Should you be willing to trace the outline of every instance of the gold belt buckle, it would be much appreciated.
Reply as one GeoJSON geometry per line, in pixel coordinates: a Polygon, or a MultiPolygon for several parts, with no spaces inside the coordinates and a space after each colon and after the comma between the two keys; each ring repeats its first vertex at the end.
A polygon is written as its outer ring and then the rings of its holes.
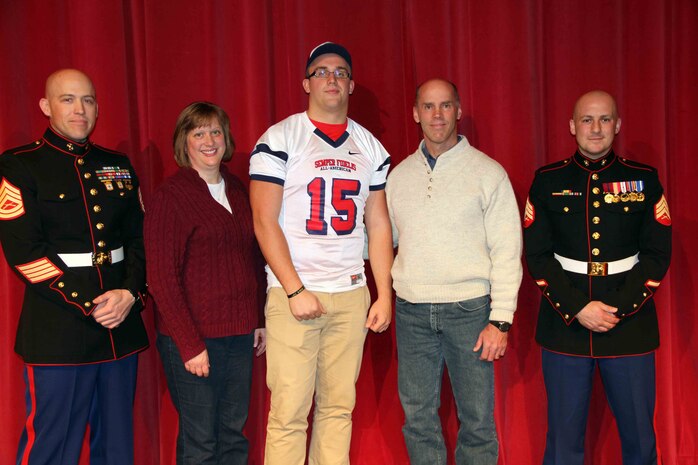
{"type": "Polygon", "coordinates": [[[587,274],[591,276],[607,276],[608,272],[608,262],[588,262],[588,269],[587,274]]]}
{"type": "Polygon", "coordinates": [[[110,265],[112,261],[111,253],[100,252],[92,254],[92,262],[93,266],[110,265]]]}

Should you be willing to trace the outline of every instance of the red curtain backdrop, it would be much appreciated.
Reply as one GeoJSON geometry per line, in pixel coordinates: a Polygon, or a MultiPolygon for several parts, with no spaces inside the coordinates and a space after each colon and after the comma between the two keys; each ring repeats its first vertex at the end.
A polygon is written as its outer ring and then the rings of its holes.
{"type": "MultiPolygon", "coordinates": [[[[338,0],[330,2],[319,0],[99,0],[0,0],[0,150],[38,139],[47,124],[38,107],[46,76],[60,67],[76,67],[90,74],[96,86],[101,113],[92,140],[129,154],[140,177],[146,208],[152,191],[177,168],[172,157],[171,137],[178,112],[190,102],[203,99],[219,103],[230,115],[237,148],[230,168],[247,180],[248,155],[258,137],[272,123],[306,108],[307,98],[300,87],[306,55],[313,46],[329,39],[346,45],[353,55],[356,90],[350,101],[350,115],[373,132],[398,162],[415,149],[421,136],[410,112],[416,84],[430,77],[444,76],[459,85],[464,115],[458,127],[474,145],[499,161],[508,170],[521,207],[537,166],[571,155],[575,147],[567,124],[576,97],[588,90],[601,87],[617,97],[623,125],[615,147],[619,153],[657,167],[669,200],[674,224],[674,257],[657,296],[662,342],[657,354],[657,434],[664,465],[698,464],[697,330],[698,216],[695,211],[698,174],[691,142],[698,104],[698,3],[694,0],[457,0],[338,0]]],[[[540,350],[533,340],[539,293],[525,274],[507,356],[496,364],[496,419],[501,440],[499,465],[525,465],[541,463],[546,433],[546,400],[540,366],[540,350]]],[[[403,417],[397,394],[395,339],[392,331],[368,335],[358,388],[351,456],[352,463],[364,465],[408,464],[401,432],[403,417]]],[[[12,464],[24,416],[22,364],[12,348],[24,286],[0,258],[0,367],[3,391],[0,402],[0,463],[12,464]]],[[[137,465],[174,464],[176,417],[167,392],[158,355],[153,346],[140,356],[135,432],[137,465]]],[[[621,463],[618,435],[597,377],[587,436],[587,464],[616,465],[621,463]]],[[[261,464],[268,404],[264,359],[255,363],[253,400],[247,429],[251,443],[250,464],[261,464]]],[[[457,424],[453,399],[446,381],[441,409],[449,449],[453,449],[457,424]]],[[[143,314],[154,341],[152,309],[143,314]]]]}

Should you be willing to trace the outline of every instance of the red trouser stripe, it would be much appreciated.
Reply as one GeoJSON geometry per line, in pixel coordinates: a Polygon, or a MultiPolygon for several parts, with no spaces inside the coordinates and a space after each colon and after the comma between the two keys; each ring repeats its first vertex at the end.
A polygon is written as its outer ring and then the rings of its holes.
{"type": "Polygon", "coordinates": [[[35,439],[34,421],[36,414],[36,395],[35,388],[33,367],[29,366],[26,366],[27,374],[28,389],[31,401],[31,410],[26,422],[25,428],[27,435],[27,441],[23,453],[21,465],[28,465],[29,461],[29,456],[32,450],[35,439]]]}
{"type": "MultiPolygon", "coordinates": [[[[653,421],[653,426],[655,433],[655,439],[656,443],[657,463],[659,465],[663,465],[664,463],[661,452],[659,435],[657,428],[657,411],[658,411],[656,380],[655,383],[655,405],[653,421]]],[[[656,371],[657,359],[655,356],[655,373],[656,371]]]]}

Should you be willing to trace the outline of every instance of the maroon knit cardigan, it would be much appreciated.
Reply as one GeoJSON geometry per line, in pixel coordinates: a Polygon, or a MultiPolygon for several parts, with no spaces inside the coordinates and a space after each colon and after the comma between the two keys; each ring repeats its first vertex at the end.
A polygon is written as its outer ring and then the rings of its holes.
{"type": "Polygon", "coordinates": [[[162,184],[146,207],[144,230],[147,278],[150,293],[155,302],[156,329],[162,334],[172,337],[184,362],[205,350],[203,339],[246,334],[263,325],[263,311],[265,284],[263,259],[254,236],[252,217],[247,194],[243,183],[222,165],[221,173],[226,185],[226,194],[232,210],[232,215],[212,197],[205,182],[193,168],[182,168],[162,184]]]}

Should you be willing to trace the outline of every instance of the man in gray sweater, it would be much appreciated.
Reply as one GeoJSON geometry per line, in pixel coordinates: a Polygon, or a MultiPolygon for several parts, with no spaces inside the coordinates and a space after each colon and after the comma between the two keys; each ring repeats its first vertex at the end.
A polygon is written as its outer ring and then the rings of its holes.
{"type": "Polygon", "coordinates": [[[386,190],[394,237],[400,246],[392,269],[396,297],[396,318],[399,394],[405,414],[404,435],[412,465],[445,465],[447,456],[438,412],[444,362],[448,368],[460,422],[455,458],[458,465],[496,465],[498,456],[498,443],[494,421],[494,362],[504,356],[507,345],[507,333],[513,320],[522,273],[520,216],[511,184],[502,166],[470,145],[465,137],[457,134],[457,122],[462,114],[456,85],[444,80],[433,78],[418,87],[413,112],[414,121],[421,125],[424,138],[417,151],[401,162],[389,176],[386,190]]]}

